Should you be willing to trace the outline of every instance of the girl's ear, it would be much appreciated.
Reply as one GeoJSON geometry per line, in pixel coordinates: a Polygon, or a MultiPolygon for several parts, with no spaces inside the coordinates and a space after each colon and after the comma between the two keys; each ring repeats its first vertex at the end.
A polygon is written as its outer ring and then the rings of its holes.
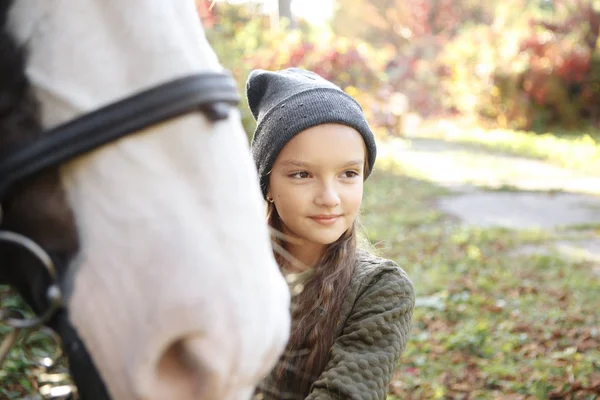
{"type": "Polygon", "coordinates": [[[268,202],[273,203],[274,201],[274,200],[270,194],[271,193],[267,192],[266,199],[268,202]]]}

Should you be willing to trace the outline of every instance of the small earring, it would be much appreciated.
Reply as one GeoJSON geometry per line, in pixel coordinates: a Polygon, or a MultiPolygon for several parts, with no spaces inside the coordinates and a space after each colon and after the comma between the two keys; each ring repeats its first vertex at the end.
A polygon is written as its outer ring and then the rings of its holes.
{"type": "Polygon", "coordinates": [[[273,203],[274,201],[275,200],[271,197],[267,195],[266,198],[266,199],[269,203],[273,203]]]}

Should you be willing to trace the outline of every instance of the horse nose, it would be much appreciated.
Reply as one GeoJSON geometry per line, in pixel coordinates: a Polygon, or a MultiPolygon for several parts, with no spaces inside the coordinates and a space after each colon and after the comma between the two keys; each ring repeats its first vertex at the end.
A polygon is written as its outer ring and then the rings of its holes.
{"type": "Polygon", "coordinates": [[[216,343],[212,343],[209,339],[197,336],[192,336],[179,339],[167,347],[157,363],[155,387],[153,391],[156,398],[197,399],[205,399],[209,400],[221,398],[243,399],[244,392],[251,388],[240,388],[238,383],[229,383],[230,389],[238,393],[225,393],[227,384],[223,380],[223,366],[219,366],[219,356],[215,353],[216,343]]]}
{"type": "MultiPolygon", "coordinates": [[[[140,399],[217,400],[248,400],[252,394],[255,386],[260,379],[260,376],[248,376],[242,375],[231,369],[222,353],[224,342],[201,335],[189,335],[176,340],[166,347],[154,366],[154,374],[147,375],[152,378],[147,382],[138,382],[142,387],[137,391],[140,399]]],[[[274,346],[272,350],[272,357],[276,358],[280,350],[279,346],[274,346]]],[[[262,371],[262,375],[269,371],[262,371]]]]}
{"type": "MultiPolygon", "coordinates": [[[[217,293],[211,293],[215,302],[211,306],[197,307],[195,300],[187,304],[180,301],[175,308],[155,308],[154,324],[146,325],[147,330],[139,331],[137,353],[133,355],[136,360],[129,364],[134,375],[136,399],[153,400],[166,399],[189,400],[249,400],[255,387],[276,363],[288,340],[290,321],[287,285],[280,275],[263,278],[263,282],[268,291],[257,290],[242,303],[229,303],[217,293]],[[261,296],[262,292],[270,295],[261,296]]],[[[252,293],[248,288],[238,287],[239,292],[252,293]]]]}

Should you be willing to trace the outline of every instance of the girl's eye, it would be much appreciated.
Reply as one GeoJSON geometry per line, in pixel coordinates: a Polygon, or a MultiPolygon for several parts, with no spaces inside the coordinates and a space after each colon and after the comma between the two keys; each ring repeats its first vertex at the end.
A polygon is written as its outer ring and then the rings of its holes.
{"type": "Polygon", "coordinates": [[[343,177],[346,178],[353,178],[359,176],[359,174],[355,171],[350,170],[348,171],[344,171],[343,173],[343,177]]]}
{"type": "Polygon", "coordinates": [[[309,176],[308,172],[302,171],[301,172],[297,172],[289,175],[291,178],[304,179],[309,177],[309,176]]]}

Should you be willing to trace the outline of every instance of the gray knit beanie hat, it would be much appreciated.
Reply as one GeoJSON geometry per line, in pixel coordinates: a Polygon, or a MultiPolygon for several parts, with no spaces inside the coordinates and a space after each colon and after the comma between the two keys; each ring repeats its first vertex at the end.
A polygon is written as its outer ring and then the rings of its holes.
{"type": "Polygon", "coordinates": [[[259,69],[251,72],[246,83],[246,92],[249,105],[257,124],[251,143],[252,154],[258,170],[261,189],[265,198],[268,187],[268,176],[277,157],[285,145],[297,134],[311,127],[326,123],[340,123],[356,129],[363,137],[368,155],[368,169],[366,178],[373,168],[376,157],[376,146],[374,136],[364,116],[360,105],[352,98],[335,85],[312,72],[296,68],[291,68],[279,71],[268,71],[259,69]]]}

